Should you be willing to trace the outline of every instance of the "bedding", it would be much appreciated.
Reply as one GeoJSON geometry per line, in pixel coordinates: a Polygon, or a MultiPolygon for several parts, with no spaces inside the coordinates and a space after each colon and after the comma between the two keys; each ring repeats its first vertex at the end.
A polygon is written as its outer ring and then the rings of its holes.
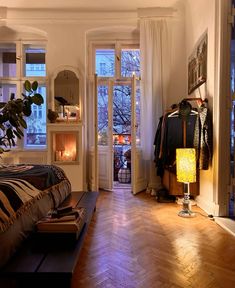
{"type": "Polygon", "coordinates": [[[30,165],[20,164],[18,165],[2,165],[0,168],[0,267],[4,265],[11,255],[15,252],[22,242],[35,227],[35,223],[40,219],[46,215],[49,210],[58,207],[63,200],[71,193],[71,184],[64,172],[60,167],[53,165],[30,165]]]}

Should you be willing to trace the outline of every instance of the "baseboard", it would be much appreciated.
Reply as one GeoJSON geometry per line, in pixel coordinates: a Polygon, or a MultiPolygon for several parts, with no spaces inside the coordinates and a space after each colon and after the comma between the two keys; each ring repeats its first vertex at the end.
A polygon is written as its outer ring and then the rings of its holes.
{"type": "Polygon", "coordinates": [[[219,205],[212,202],[206,200],[203,196],[200,195],[196,197],[196,199],[197,205],[209,215],[218,216],[219,214],[219,205]]]}
{"type": "Polygon", "coordinates": [[[234,236],[235,236],[235,221],[231,219],[224,217],[214,217],[215,222],[227,231],[234,236]]]}

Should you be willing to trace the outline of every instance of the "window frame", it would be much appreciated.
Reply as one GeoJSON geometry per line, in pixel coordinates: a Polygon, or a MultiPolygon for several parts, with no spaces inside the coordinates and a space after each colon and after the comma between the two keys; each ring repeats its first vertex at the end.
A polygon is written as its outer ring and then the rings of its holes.
{"type": "Polygon", "coordinates": [[[110,88],[110,83],[112,83],[112,86],[116,84],[117,85],[126,85],[131,87],[132,85],[132,76],[130,77],[122,77],[121,74],[121,53],[122,49],[139,49],[140,52],[140,45],[139,41],[129,39],[131,40],[109,40],[111,41],[96,40],[90,41],[89,46],[88,70],[89,78],[91,83],[92,83],[94,79],[94,75],[96,74],[96,49],[115,49],[115,73],[114,77],[106,77],[98,76],[97,74],[97,86],[103,85],[108,87],[109,90],[110,88]]]}
{"type": "MultiPolygon", "coordinates": [[[[22,94],[24,91],[23,85],[26,80],[29,80],[30,82],[37,81],[39,85],[45,86],[46,92],[45,98],[46,100],[44,104],[45,106],[45,111],[47,111],[48,101],[48,95],[49,87],[48,83],[47,58],[47,41],[45,40],[0,40],[0,44],[16,44],[16,77],[0,77],[0,82],[7,84],[16,84],[16,98],[22,98],[22,94]],[[40,47],[45,48],[45,54],[46,76],[25,76],[24,70],[25,64],[25,60],[24,45],[37,45],[40,47]]],[[[11,150],[24,151],[30,150],[31,151],[35,150],[36,151],[45,151],[47,148],[47,129],[46,132],[46,141],[45,145],[33,146],[29,146],[25,143],[27,136],[27,129],[24,129],[23,134],[24,132],[24,137],[21,139],[17,139],[17,144],[15,147],[11,147],[11,150]]],[[[46,126],[47,124],[47,118],[46,120],[46,126]]]]}
{"type": "Polygon", "coordinates": [[[140,51],[140,45],[139,41],[135,40],[109,40],[111,41],[105,40],[91,40],[89,44],[89,67],[88,65],[89,77],[91,77],[92,78],[96,72],[96,62],[95,55],[96,49],[114,49],[115,51],[115,73],[114,77],[106,77],[98,76],[98,80],[105,79],[110,79],[114,81],[118,80],[127,81],[131,81],[131,77],[122,77],[121,74],[121,50],[124,49],[139,49],[140,51]]]}

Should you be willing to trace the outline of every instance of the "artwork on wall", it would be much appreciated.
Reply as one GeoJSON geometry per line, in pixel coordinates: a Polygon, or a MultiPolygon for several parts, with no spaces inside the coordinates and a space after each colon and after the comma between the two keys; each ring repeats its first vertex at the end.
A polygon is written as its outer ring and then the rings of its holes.
{"type": "Polygon", "coordinates": [[[204,33],[197,43],[197,44],[189,58],[188,63],[188,94],[190,94],[197,88],[201,85],[206,82],[207,76],[207,33],[204,33]]]}

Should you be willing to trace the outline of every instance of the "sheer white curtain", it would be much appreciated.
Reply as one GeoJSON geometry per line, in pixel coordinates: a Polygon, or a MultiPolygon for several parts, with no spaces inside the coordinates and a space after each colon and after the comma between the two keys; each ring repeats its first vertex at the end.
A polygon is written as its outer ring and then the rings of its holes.
{"type": "Polygon", "coordinates": [[[165,107],[167,92],[168,81],[169,61],[170,57],[169,50],[169,45],[168,32],[166,20],[162,19],[140,19],[140,38],[141,60],[141,69],[142,99],[141,138],[143,157],[146,160],[153,160],[154,154],[154,148],[153,144],[158,122],[164,111],[165,107]]]}

